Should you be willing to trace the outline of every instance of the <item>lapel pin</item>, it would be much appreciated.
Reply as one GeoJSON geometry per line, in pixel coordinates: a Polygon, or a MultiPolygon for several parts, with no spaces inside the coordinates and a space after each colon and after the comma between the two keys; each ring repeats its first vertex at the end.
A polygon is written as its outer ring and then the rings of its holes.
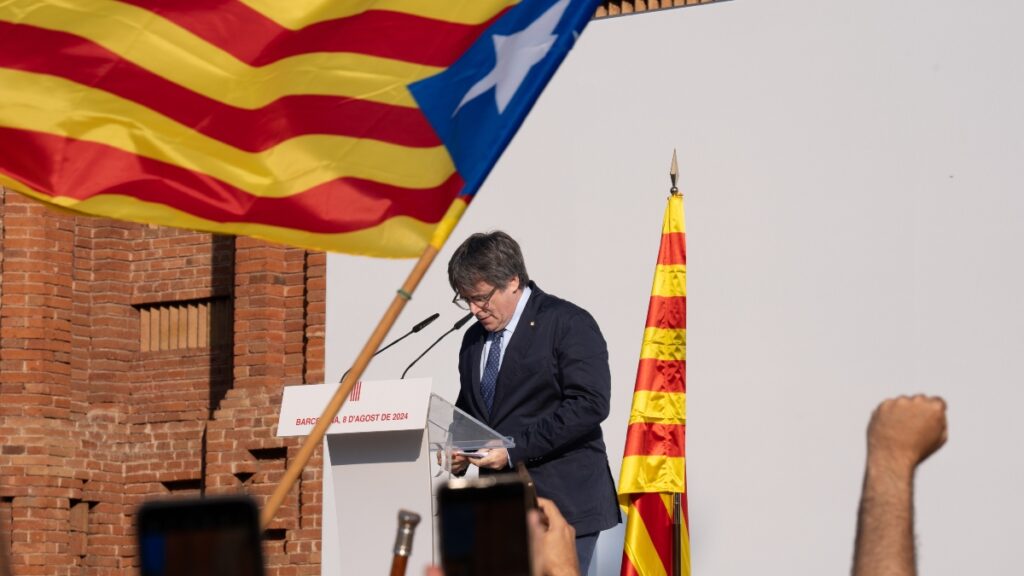
{"type": "Polygon", "coordinates": [[[530,325],[531,327],[535,326],[535,321],[530,321],[530,325]]]}

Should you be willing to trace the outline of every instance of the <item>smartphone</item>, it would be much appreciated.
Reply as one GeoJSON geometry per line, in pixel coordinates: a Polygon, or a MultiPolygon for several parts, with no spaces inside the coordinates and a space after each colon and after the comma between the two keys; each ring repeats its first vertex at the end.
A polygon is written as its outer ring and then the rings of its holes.
{"type": "Polygon", "coordinates": [[[142,576],[263,576],[264,572],[257,507],[251,499],[239,496],[197,499],[152,501],[142,504],[137,515],[137,532],[142,576]]]}
{"type": "Polygon", "coordinates": [[[521,478],[514,474],[485,476],[474,479],[454,479],[440,488],[438,494],[440,538],[442,566],[446,576],[529,576],[531,572],[527,511],[530,506],[529,492],[521,478]]]}

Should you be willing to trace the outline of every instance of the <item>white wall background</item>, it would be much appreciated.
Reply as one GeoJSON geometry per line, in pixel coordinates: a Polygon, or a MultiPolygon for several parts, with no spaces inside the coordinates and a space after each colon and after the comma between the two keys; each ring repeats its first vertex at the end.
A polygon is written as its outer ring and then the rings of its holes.
{"type": "MultiPolygon", "coordinates": [[[[366,376],[391,378],[458,317],[443,270],[453,247],[471,232],[501,227],[522,242],[530,273],[545,290],[574,300],[594,313],[609,341],[614,385],[612,414],[604,426],[616,478],[659,237],[671,150],[678,147],[688,216],[689,266],[689,466],[695,575],[842,574],[849,570],[864,454],[863,434],[870,411],[883,397],[919,391],[943,395],[949,403],[950,441],[918,474],[917,523],[922,575],[1010,574],[1022,565],[1016,547],[1024,511],[1021,408],[1024,404],[1024,274],[1021,270],[1024,245],[1024,5],[1010,1],[892,0],[737,0],[725,3],[597,21],[590,26],[477,198],[393,332],[395,336],[434,311],[443,312],[438,324],[378,358],[366,376]]],[[[412,264],[332,255],[329,261],[327,377],[335,380],[354,357],[412,264]]],[[[453,399],[458,386],[455,359],[460,336],[452,336],[410,373],[437,378],[436,389],[453,399]]],[[[618,574],[622,530],[601,538],[597,573],[618,574]]]]}

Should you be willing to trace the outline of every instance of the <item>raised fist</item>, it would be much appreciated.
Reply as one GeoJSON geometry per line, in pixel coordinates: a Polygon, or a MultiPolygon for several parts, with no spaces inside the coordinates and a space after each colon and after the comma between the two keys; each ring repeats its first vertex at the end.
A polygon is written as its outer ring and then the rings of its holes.
{"type": "Polygon", "coordinates": [[[886,400],[877,407],[872,416],[868,429],[868,458],[879,458],[893,463],[907,466],[912,469],[936,451],[947,441],[946,403],[941,397],[928,397],[921,394],[912,397],[902,396],[886,400]]]}

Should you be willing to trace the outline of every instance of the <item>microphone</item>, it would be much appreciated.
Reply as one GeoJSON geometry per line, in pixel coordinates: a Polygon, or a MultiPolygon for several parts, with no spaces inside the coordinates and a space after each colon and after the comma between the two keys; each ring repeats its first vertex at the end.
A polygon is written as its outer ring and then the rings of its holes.
{"type": "MultiPolygon", "coordinates": [[[[373,355],[374,357],[391,347],[412,334],[419,332],[439,318],[440,314],[439,313],[435,313],[415,325],[410,331],[381,348],[376,351],[373,355]]],[[[351,367],[348,371],[347,369],[339,381],[339,383],[343,382],[345,377],[351,371],[351,367]]]]}
{"type": "MultiPolygon", "coordinates": [[[[439,318],[440,314],[439,313],[435,313],[414,326],[411,330],[411,333],[417,333],[432,323],[439,318]]],[[[382,352],[387,347],[381,349],[382,352]]],[[[396,340],[393,344],[399,342],[396,340]]]]}
{"type": "Polygon", "coordinates": [[[400,377],[404,379],[408,371],[423,357],[444,338],[451,333],[460,329],[475,316],[470,312],[457,321],[452,328],[447,331],[438,338],[422,353],[411,363],[407,367],[400,377]]]}

